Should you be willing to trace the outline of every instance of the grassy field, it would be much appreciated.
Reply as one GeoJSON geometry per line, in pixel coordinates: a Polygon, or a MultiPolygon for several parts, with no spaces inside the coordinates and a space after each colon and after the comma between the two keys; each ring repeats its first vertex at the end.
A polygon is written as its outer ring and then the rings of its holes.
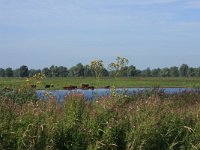
{"type": "MultiPolygon", "coordinates": [[[[94,86],[97,88],[108,86],[123,87],[190,87],[199,86],[200,84],[200,78],[179,78],[181,77],[175,78],[174,77],[168,78],[155,78],[148,77],[150,78],[144,77],[124,78],[116,78],[118,79],[106,77],[108,78],[102,78],[98,81],[94,78],[84,78],[78,77],[80,78],[71,77],[67,77],[69,78],[45,78],[41,85],[36,88],[40,89],[44,89],[45,84],[52,84],[55,86],[51,89],[63,89],[64,86],[73,85],[80,86],[81,83],[89,83],[89,84],[94,86]]],[[[0,88],[2,88],[6,86],[9,87],[17,87],[22,86],[27,83],[25,78],[0,78],[0,88]]]]}

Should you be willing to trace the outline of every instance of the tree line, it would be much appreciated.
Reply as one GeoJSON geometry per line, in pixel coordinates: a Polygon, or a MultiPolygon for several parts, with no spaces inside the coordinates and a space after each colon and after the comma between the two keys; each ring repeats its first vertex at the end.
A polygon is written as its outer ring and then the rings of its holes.
{"type": "Polygon", "coordinates": [[[113,63],[109,64],[108,68],[105,68],[102,60],[98,61],[92,61],[91,64],[83,65],[82,63],[78,63],[78,64],[70,68],[68,68],[64,66],[58,66],[52,65],[50,68],[46,67],[42,69],[29,69],[26,65],[22,65],[22,66],[16,69],[12,69],[11,67],[5,69],[1,68],[0,69],[0,77],[31,77],[35,75],[35,74],[42,73],[47,77],[101,77],[109,77],[107,76],[115,77],[113,76],[122,77],[200,77],[200,67],[196,68],[192,67],[190,67],[186,64],[182,64],[180,67],[172,66],[174,67],[169,67],[152,69],[148,68],[143,70],[138,69],[133,65],[128,65],[128,60],[124,58],[123,59],[119,57],[115,63],[113,63]]]}

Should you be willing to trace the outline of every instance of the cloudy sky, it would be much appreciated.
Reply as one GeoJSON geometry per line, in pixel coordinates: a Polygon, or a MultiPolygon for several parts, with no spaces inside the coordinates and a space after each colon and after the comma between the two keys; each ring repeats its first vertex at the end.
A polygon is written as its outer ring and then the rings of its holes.
{"type": "Polygon", "coordinates": [[[94,59],[102,59],[107,64],[114,60],[118,55],[129,59],[130,63],[141,69],[149,67],[153,68],[162,67],[178,66],[184,63],[196,67],[200,66],[200,0],[0,0],[0,68],[12,67],[16,68],[24,64],[31,68],[39,68],[48,67],[52,65],[62,65],[70,67],[80,62],[87,64],[94,59]]]}

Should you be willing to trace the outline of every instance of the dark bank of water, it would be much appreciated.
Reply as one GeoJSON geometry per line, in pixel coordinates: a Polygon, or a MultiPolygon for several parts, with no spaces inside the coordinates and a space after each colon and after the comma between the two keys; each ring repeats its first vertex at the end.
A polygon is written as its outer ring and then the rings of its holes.
{"type": "MultiPolygon", "coordinates": [[[[36,92],[37,96],[41,99],[44,99],[48,96],[46,95],[51,95],[55,96],[58,102],[62,102],[63,101],[65,96],[72,92],[81,93],[85,96],[85,98],[89,100],[94,99],[100,96],[105,96],[110,94],[112,90],[110,89],[103,89],[85,90],[77,89],[75,90],[55,90],[53,91],[39,90],[36,92]]],[[[118,93],[126,93],[127,95],[131,95],[136,93],[148,90],[152,90],[152,88],[117,88],[116,91],[118,93]]],[[[178,93],[186,91],[190,91],[193,89],[189,88],[159,88],[159,90],[161,90],[168,94],[178,93]]]]}

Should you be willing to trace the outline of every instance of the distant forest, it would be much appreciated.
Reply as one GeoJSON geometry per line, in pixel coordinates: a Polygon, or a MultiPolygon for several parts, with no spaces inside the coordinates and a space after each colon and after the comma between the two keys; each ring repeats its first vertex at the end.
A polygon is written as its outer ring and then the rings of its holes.
{"type": "MultiPolygon", "coordinates": [[[[25,65],[23,65],[17,69],[7,68],[6,69],[0,68],[0,77],[31,77],[38,73],[43,73],[47,77],[95,77],[95,71],[89,66],[91,65],[83,65],[82,63],[78,63],[78,64],[68,69],[67,67],[61,66],[56,66],[52,65],[50,68],[46,67],[42,69],[30,69],[25,65]]],[[[152,69],[148,68],[143,70],[138,69],[133,65],[121,67],[119,71],[118,69],[118,77],[200,77],[200,67],[196,68],[192,67],[190,67],[186,64],[182,64],[180,67],[172,66],[174,67],[169,67],[152,69]]],[[[114,71],[112,70],[107,69],[103,67],[101,71],[101,76],[103,77],[114,76],[114,71]]]]}

